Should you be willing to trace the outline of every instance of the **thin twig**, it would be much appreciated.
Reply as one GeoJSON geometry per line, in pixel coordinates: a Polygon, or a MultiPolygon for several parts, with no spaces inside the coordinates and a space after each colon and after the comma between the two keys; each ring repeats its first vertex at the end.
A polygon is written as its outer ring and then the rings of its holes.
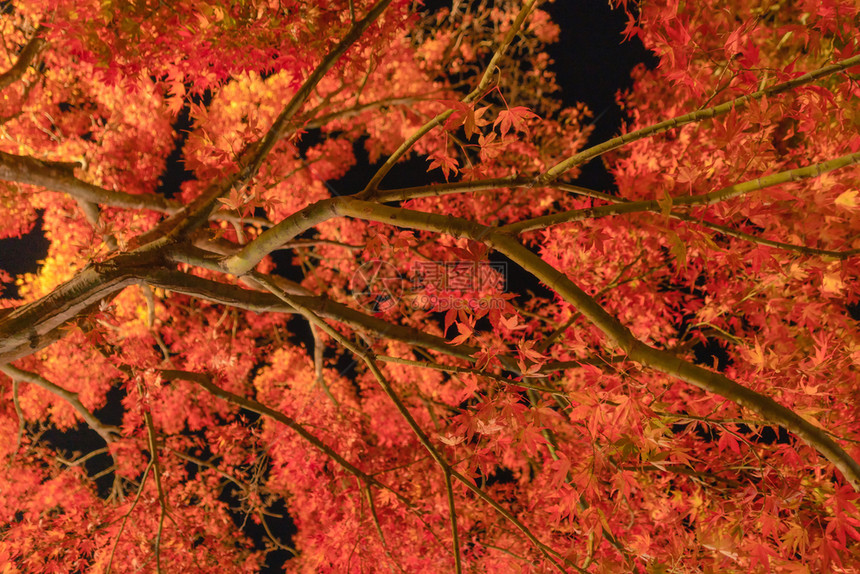
{"type": "Polygon", "coordinates": [[[389,362],[442,371],[450,372],[474,374],[483,377],[489,378],[508,385],[520,387],[553,394],[565,394],[550,387],[538,385],[526,380],[516,380],[477,369],[447,365],[430,361],[417,361],[403,358],[380,355],[375,358],[383,362],[389,362]]]}
{"type": "Polygon", "coordinates": [[[265,518],[265,514],[261,509],[257,509],[258,516],[270,541],[277,547],[291,553],[294,557],[298,556],[298,552],[292,547],[286,545],[279,541],[270,528],[265,518]]]}
{"type": "Polygon", "coordinates": [[[25,419],[20,405],[18,393],[18,379],[14,377],[12,381],[13,385],[13,404],[19,423],[16,439],[16,446],[13,454],[13,458],[16,456],[21,447],[25,425],[25,419]]]}
{"type": "Polygon", "coordinates": [[[702,109],[657,123],[611,139],[582,151],[558,163],[538,178],[536,183],[540,185],[549,183],[574,167],[610,151],[639,140],[688,124],[712,118],[746,106],[749,102],[786,92],[800,86],[837,73],[860,64],[860,53],[850,58],[823,67],[793,79],[710,108],[702,109]]]}
{"type": "MultiPolygon", "coordinates": [[[[441,124],[453,114],[453,110],[446,110],[422,126],[411,136],[404,141],[394,153],[390,155],[374,175],[365,188],[358,196],[367,199],[372,198],[381,182],[399,160],[422,138],[433,129],[441,124]]],[[[481,96],[490,84],[500,59],[502,58],[536,4],[536,0],[528,0],[518,14],[504,38],[494,53],[475,89],[460,101],[465,104],[470,104],[481,96]]]]}
{"type": "Polygon", "coordinates": [[[391,562],[402,572],[405,572],[397,560],[394,557],[386,541],[376,510],[372,492],[369,486],[365,484],[363,489],[367,498],[372,519],[381,542],[384,552],[391,562]]]}
{"type": "Polygon", "coordinates": [[[153,461],[151,458],[150,461],[145,469],[133,503],[122,519],[121,525],[113,544],[106,570],[106,574],[110,574],[113,560],[115,552],[129,516],[132,514],[140,499],[150,470],[153,466],[153,461]]]}
{"type": "MultiPolygon", "coordinates": [[[[728,186],[709,193],[685,197],[671,198],[670,209],[678,206],[713,205],[722,201],[785,183],[798,181],[818,177],[825,173],[847,167],[860,162],[860,152],[855,152],[823,162],[776,173],[728,186]]],[[[664,213],[665,204],[654,200],[630,201],[619,197],[609,196],[614,204],[582,209],[571,210],[525,220],[499,227],[498,232],[516,235],[560,224],[615,215],[645,212],[664,213]]],[[[667,215],[676,216],[674,212],[666,211],[667,215]]]]}
{"type": "Polygon", "coordinates": [[[371,350],[359,346],[348,340],[309,310],[298,303],[291,297],[279,291],[276,285],[269,281],[261,281],[274,294],[295,307],[305,316],[345,348],[363,360],[368,368],[400,414],[410,427],[418,440],[447,476],[455,478],[488,504],[518,529],[531,541],[551,564],[561,572],[565,572],[564,567],[554,559],[552,555],[560,557],[572,566],[577,567],[556,551],[539,540],[526,525],[484,491],[476,486],[467,478],[455,470],[452,466],[431,442],[429,438],[411,414],[380,369],[371,350]]]}
{"type": "MultiPolygon", "coordinates": [[[[147,408],[143,408],[143,417],[146,426],[151,459],[151,463],[160,509],[159,517],[154,549],[156,565],[156,573],[162,574],[161,563],[161,542],[163,530],[164,518],[167,511],[167,504],[161,480],[161,473],[156,435],[151,413],[147,408]]],[[[145,391],[141,382],[138,379],[137,388],[140,395],[141,402],[145,403],[145,391]]]]}
{"type": "Polygon", "coordinates": [[[119,428],[104,424],[83,405],[79,399],[77,394],[57,385],[37,374],[17,368],[10,364],[0,365],[0,371],[15,381],[24,381],[38,386],[62,398],[72,406],[91,429],[98,433],[106,443],[111,444],[119,433],[119,428]]]}
{"type": "Polygon", "coordinates": [[[68,466],[79,466],[84,463],[88,460],[96,456],[103,454],[109,454],[110,450],[109,447],[103,447],[92,451],[73,460],[67,460],[57,455],[57,460],[62,463],[68,466]]]}
{"type": "Polygon", "coordinates": [[[444,472],[446,493],[448,502],[450,523],[453,541],[453,548],[455,560],[455,570],[457,574],[462,574],[462,561],[460,551],[459,531],[457,525],[457,518],[453,490],[451,479],[451,472],[446,468],[444,472]]]}
{"type": "Polygon", "coordinates": [[[318,384],[323,390],[326,395],[336,408],[340,407],[340,404],[334,396],[326,382],[324,370],[324,352],[325,348],[323,342],[321,334],[316,326],[310,322],[310,326],[314,342],[314,367],[316,380],[318,384]]]}

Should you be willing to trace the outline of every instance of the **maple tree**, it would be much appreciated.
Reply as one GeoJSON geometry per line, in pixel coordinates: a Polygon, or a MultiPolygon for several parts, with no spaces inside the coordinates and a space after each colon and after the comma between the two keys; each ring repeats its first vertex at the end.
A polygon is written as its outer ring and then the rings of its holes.
{"type": "Polygon", "coordinates": [[[860,341],[857,319],[860,242],[860,47],[855,33],[860,10],[852,1],[616,2],[629,16],[627,31],[660,57],[659,67],[634,71],[635,86],[618,98],[630,121],[617,138],[593,143],[587,107],[563,107],[545,48],[560,32],[537,0],[460,1],[428,15],[408,0],[133,2],[34,1],[3,5],[0,164],[0,238],[23,236],[40,220],[50,247],[36,274],[0,275],[6,290],[0,304],[0,560],[4,572],[256,572],[276,548],[290,553],[287,571],[502,572],[859,571],[860,341]],[[70,454],[43,437],[82,428],[95,431],[99,447],[70,454]],[[617,184],[617,193],[578,186],[579,168],[603,160],[617,184]],[[533,293],[504,292],[499,262],[533,277],[533,293]],[[162,181],[167,158],[178,149],[189,176],[173,188],[162,181]],[[341,184],[365,152],[374,173],[353,190],[341,184]],[[291,541],[271,525],[285,507],[298,529],[291,541]],[[232,507],[266,534],[259,546],[247,536],[232,507]],[[480,274],[481,281],[455,281],[461,271],[480,274]],[[409,186],[386,186],[395,174],[409,186]],[[191,126],[177,134],[179,116],[191,126]]]}

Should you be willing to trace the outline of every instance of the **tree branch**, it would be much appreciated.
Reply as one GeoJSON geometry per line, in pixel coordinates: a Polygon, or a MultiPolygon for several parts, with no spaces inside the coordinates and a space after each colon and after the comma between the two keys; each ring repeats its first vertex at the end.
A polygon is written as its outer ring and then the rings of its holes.
{"type": "Polygon", "coordinates": [[[130,508],[123,516],[119,530],[113,544],[106,569],[106,574],[110,574],[113,560],[118,544],[128,519],[136,507],[141,498],[148,475],[152,467],[153,463],[151,458],[144,472],[134,500],[130,508]]]}
{"type": "Polygon", "coordinates": [[[219,387],[213,383],[208,375],[178,370],[162,370],[161,375],[168,380],[180,379],[198,384],[215,396],[242,408],[277,421],[289,428],[352,475],[363,480],[367,486],[374,486],[388,491],[403,504],[422,522],[437,542],[438,538],[431,527],[424,519],[411,501],[392,488],[354,466],[310,432],[302,425],[290,417],[259,402],[236,395],[219,387]]]}
{"type": "Polygon", "coordinates": [[[19,423],[16,439],[16,447],[12,457],[13,459],[17,454],[21,447],[23,436],[26,426],[26,422],[19,401],[18,384],[19,382],[17,378],[12,379],[13,384],[12,395],[14,409],[19,423]]]}
{"type": "Polygon", "coordinates": [[[10,364],[0,365],[0,370],[14,381],[24,381],[40,387],[54,394],[69,403],[90,428],[100,435],[107,444],[112,443],[119,435],[119,428],[104,424],[81,403],[77,394],[57,385],[38,374],[20,369],[10,364]]]}
{"type": "MultiPolygon", "coordinates": [[[[147,432],[148,443],[150,451],[150,464],[152,468],[160,510],[154,548],[157,574],[162,574],[161,561],[161,544],[165,514],[168,512],[166,499],[161,480],[162,478],[156,435],[156,431],[154,426],[151,413],[148,408],[142,407],[142,412],[147,432]]],[[[146,403],[143,384],[138,379],[137,384],[137,388],[142,405],[146,403]]]]}
{"type": "Polygon", "coordinates": [[[539,184],[545,184],[557,178],[572,168],[619,147],[684,125],[712,118],[746,106],[749,102],[785,92],[860,64],[860,54],[823,67],[793,79],[706,109],[702,109],[639,129],[588,148],[560,162],[536,179],[539,184]]]}
{"type": "Polygon", "coordinates": [[[676,219],[689,222],[700,225],[718,232],[722,234],[773,248],[804,254],[805,255],[831,257],[837,259],[846,259],[860,254],[860,249],[853,249],[838,251],[821,249],[807,246],[787,243],[764,238],[737,230],[730,227],[709,222],[688,215],[671,212],[670,216],[676,219]]]}
{"type": "MultiPolygon", "coordinates": [[[[442,337],[438,337],[417,329],[391,323],[379,318],[365,314],[328,298],[305,295],[293,295],[300,304],[320,316],[335,320],[354,329],[401,341],[407,344],[420,346],[470,361],[475,361],[470,355],[478,351],[477,347],[463,345],[455,347],[451,345],[442,337]]],[[[297,309],[268,292],[254,291],[174,271],[153,270],[141,276],[146,282],[154,286],[221,304],[256,312],[298,313],[297,309]]],[[[275,281],[275,278],[254,274],[257,281],[275,281]]]]}
{"type": "Polygon", "coordinates": [[[355,105],[349,108],[344,109],[329,113],[323,116],[309,120],[301,125],[307,130],[318,129],[335,120],[352,118],[366,111],[391,106],[409,106],[421,101],[429,101],[430,98],[419,96],[407,96],[387,98],[362,104],[355,105]]]}
{"type": "Polygon", "coordinates": [[[664,351],[648,346],[634,337],[632,333],[577,286],[562,272],[555,269],[511,237],[494,234],[490,240],[495,248],[526,269],[576,307],[632,360],[654,368],[659,371],[676,377],[704,390],[715,393],[755,412],[766,421],[780,424],[803,439],[838,468],[856,490],[860,484],[860,465],[820,428],[770,398],[745,387],[719,373],[709,371],[664,351]]]}
{"type": "MultiPolygon", "coordinates": [[[[186,206],[178,201],[170,200],[156,194],[141,195],[109,190],[84,181],[73,175],[73,164],[66,164],[0,152],[0,180],[15,183],[37,186],[47,190],[69,195],[86,204],[99,205],[131,209],[146,209],[170,215],[175,215],[185,211],[186,206]]],[[[244,223],[266,227],[274,224],[264,218],[242,217],[237,214],[218,210],[209,215],[210,219],[244,223]]],[[[82,205],[82,209],[91,222],[95,221],[94,213],[87,213],[88,208],[82,205]]]]}
{"type": "MultiPolygon", "coordinates": [[[[389,398],[402,417],[407,423],[420,443],[444,472],[447,481],[454,477],[491,506],[513,525],[517,527],[559,571],[564,572],[564,569],[550,554],[559,555],[553,549],[539,540],[528,527],[481,489],[476,486],[468,479],[456,471],[453,467],[435,447],[394,390],[379,367],[371,350],[360,347],[345,338],[306,308],[302,308],[293,298],[278,291],[277,286],[271,283],[263,283],[274,294],[295,307],[320,328],[344,347],[363,360],[376,379],[383,391],[389,398]]],[[[459,547],[459,542],[455,539],[455,546],[459,547]]]]}
{"type": "Polygon", "coordinates": [[[160,267],[162,260],[158,253],[143,250],[136,253],[118,255],[106,262],[88,266],[68,281],[56,288],[49,294],[36,301],[16,308],[0,316],[0,364],[10,362],[33,353],[63,336],[61,328],[99,302],[110,298],[124,287],[137,281],[137,277],[145,276],[147,269],[160,267]]]}
{"type": "Polygon", "coordinates": [[[417,361],[396,357],[380,355],[375,358],[382,362],[388,362],[407,365],[422,368],[432,369],[447,372],[476,374],[475,375],[488,378],[511,386],[515,386],[547,393],[566,395],[565,393],[549,387],[534,384],[526,380],[515,380],[478,369],[468,368],[442,364],[437,362],[427,361],[417,361]]]}
{"type": "Polygon", "coordinates": [[[448,503],[450,523],[453,541],[453,550],[455,561],[455,573],[462,574],[462,561],[460,549],[459,533],[458,531],[456,510],[450,470],[446,467],[444,470],[445,485],[448,503]]]}
{"type": "Polygon", "coordinates": [[[343,469],[366,483],[389,491],[408,508],[413,509],[414,505],[402,495],[390,487],[360,469],[349,462],[310,432],[294,419],[259,402],[232,393],[214,384],[208,375],[180,370],[160,370],[162,377],[167,380],[181,379],[197,384],[215,396],[247,410],[272,419],[288,427],[309,443],[336,463],[343,469]]]}
{"type": "Polygon", "coordinates": [[[27,69],[45,45],[45,40],[43,36],[46,30],[45,25],[40,25],[36,30],[31,38],[21,51],[15,64],[8,70],[0,75],[0,90],[4,89],[16,82],[23,76],[27,69]]]}
{"type": "Polygon", "coordinates": [[[533,180],[521,177],[507,177],[502,178],[434,184],[393,190],[379,190],[374,193],[373,199],[381,203],[386,203],[424,197],[438,197],[449,194],[475,192],[506,188],[527,187],[533,185],[533,180]]]}
{"type": "MultiPolygon", "coordinates": [[[[770,398],[753,391],[722,375],[692,364],[667,352],[646,345],[634,337],[632,333],[575,284],[562,272],[552,267],[508,234],[502,234],[492,228],[464,219],[392,207],[340,196],[334,200],[326,200],[297,214],[300,218],[305,213],[318,211],[317,220],[321,222],[335,215],[347,216],[407,228],[438,232],[485,243],[511,259],[557,292],[564,300],[573,305],[593,324],[633,360],[685,381],[707,391],[712,392],[755,412],[766,421],[780,424],[803,439],[837,467],[856,490],[860,485],[860,465],[821,429],[770,398]]],[[[248,262],[239,260],[242,266],[253,267],[248,262]]],[[[245,249],[254,249],[252,241],[245,249]]],[[[290,230],[297,226],[293,220],[290,230]]]]}
{"type": "MultiPolygon", "coordinates": [[[[787,170],[729,186],[709,193],[684,197],[672,198],[671,206],[711,205],[733,198],[780,184],[818,177],[825,173],[853,165],[860,162],[860,151],[827,161],[797,169],[787,170]]],[[[498,232],[516,235],[560,224],[615,215],[643,212],[652,212],[661,213],[663,208],[657,200],[628,201],[622,198],[612,198],[617,203],[584,209],[570,210],[509,224],[498,228],[498,232]]]]}
{"type": "Polygon", "coordinates": [[[384,551],[386,555],[397,567],[402,573],[404,571],[391,552],[385,539],[376,510],[372,492],[369,486],[364,485],[364,490],[368,503],[372,519],[381,542],[384,551]]]}
{"type": "Polygon", "coordinates": [[[75,177],[70,167],[61,167],[53,162],[44,161],[29,157],[0,152],[0,180],[38,186],[56,192],[65,193],[78,199],[95,204],[101,204],[124,208],[147,209],[167,213],[177,213],[181,208],[181,204],[169,201],[159,195],[136,195],[108,190],[86,182],[75,177]]]}
{"type": "Polygon", "coordinates": [[[334,49],[326,55],[285,106],[263,138],[247,147],[241,155],[239,163],[240,170],[232,177],[225,181],[216,182],[209,186],[188,208],[188,215],[176,214],[148,233],[140,237],[139,241],[143,244],[153,241],[165,242],[189,232],[198,227],[208,219],[219,198],[231,189],[243,187],[256,175],[269,153],[288,130],[291,121],[308,99],[319,82],[346,52],[383,13],[392,0],[380,0],[363,19],[355,23],[334,49]]]}
{"type": "MultiPolygon", "coordinates": [[[[433,129],[444,122],[453,114],[453,110],[446,110],[427,122],[401,144],[379,169],[358,197],[369,199],[375,196],[376,190],[381,182],[399,160],[423,137],[433,129]]],[[[518,14],[504,38],[494,53],[475,89],[462,99],[462,103],[468,104],[476,100],[490,84],[497,65],[518,33],[524,22],[536,4],[536,0],[528,0],[518,14]]]]}

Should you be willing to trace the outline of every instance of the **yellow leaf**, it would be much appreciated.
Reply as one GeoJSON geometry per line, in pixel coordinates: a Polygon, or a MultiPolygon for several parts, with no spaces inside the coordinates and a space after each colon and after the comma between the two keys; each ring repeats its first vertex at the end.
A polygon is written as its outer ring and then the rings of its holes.
{"type": "Polygon", "coordinates": [[[668,218],[672,208],[673,204],[673,199],[668,192],[664,192],[663,198],[657,199],[657,202],[663,216],[668,218]]]}
{"type": "Polygon", "coordinates": [[[687,249],[686,245],[675,232],[670,231],[668,235],[670,253],[675,257],[678,267],[682,268],[686,268],[687,262],[687,249]]]}
{"type": "Polygon", "coordinates": [[[843,291],[845,284],[839,273],[827,273],[823,275],[821,290],[824,295],[838,295],[843,291]]]}
{"type": "Polygon", "coordinates": [[[848,209],[854,209],[858,207],[858,191],[854,190],[844,192],[837,197],[834,203],[839,206],[848,209]]]}
{"type": "Polygon", "coordinates": [[[756,367],[756,372],[760,372],[764,366],[766,361],[766,358],[764,350],[756,338],[754,349],[747,349],[748,353],[748,359],[751,364],[756,367]]]}

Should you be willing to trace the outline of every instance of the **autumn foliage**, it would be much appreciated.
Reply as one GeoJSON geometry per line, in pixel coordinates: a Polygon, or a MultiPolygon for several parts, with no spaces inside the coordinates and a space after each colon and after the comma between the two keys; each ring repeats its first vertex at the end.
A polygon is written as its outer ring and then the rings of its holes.
{"type": "Polygon", "coordinates": [[[851,0],[616,2],[629,18],[626,32],[660,56],[657,69],[636,68],[633,89],[617,98],[628,119],[618,137],[602,143],[591,138],[590,109],[562,105],[546,48],[560,33],[540,1],[465,0],[428,14],[413,0],[139,1],[32,0],[1,5],[0,238],[21,237],[40,223],[50,248],[37,273],[0,279],[0,572],[259,572],[271,553],[289,554],[288,572],[860,572],[860,287],[860,8],[851,0]],[[576,183],[580,165],[604,161],[618,189],[588,189],[576,183]]]}

